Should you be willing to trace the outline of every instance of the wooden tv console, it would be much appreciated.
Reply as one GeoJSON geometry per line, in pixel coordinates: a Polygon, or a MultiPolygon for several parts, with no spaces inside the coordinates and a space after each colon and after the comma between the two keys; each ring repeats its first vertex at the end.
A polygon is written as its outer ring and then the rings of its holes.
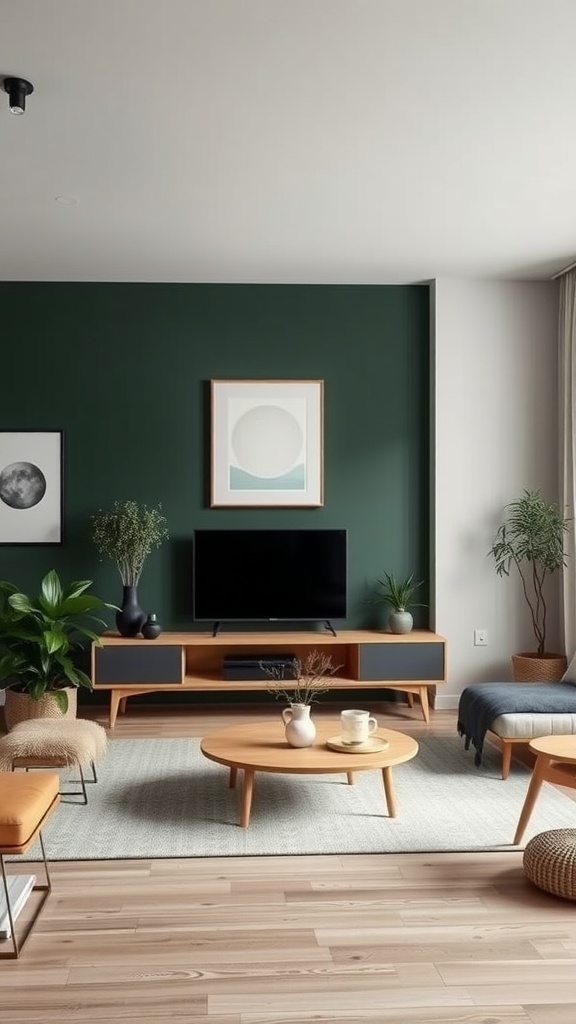
{"type": "Polygon", "coordinates": [[[266,690],[270,683],[268,679],[240,680],[225,679],[223,673],[224,655],[253,653],[259,657],[276,652],[289,653],[303,660],[309,651],[321,648],[332,655],[332,664],[340,666],[331,681],[331,689],[387,689],[405,692],[411,705],[414,693],[419,696],[424,719],[429,722],[428,685],[446,681],[446,641],[442,636],[426,630],[416,630],[403,635],[367,630],[342,630],[335,636],[327,632],[224,632],[216,634],[201,632],[164,632],[155,640],[124,638],[114,633],[103,633],[100,646],[93,642],[91,653],[91,678],[95,690],[110,690],[110,729],[114,727],[119,710],[124,711],[128,697],[154,691],[202,691],[209,692],[266,690]]]}

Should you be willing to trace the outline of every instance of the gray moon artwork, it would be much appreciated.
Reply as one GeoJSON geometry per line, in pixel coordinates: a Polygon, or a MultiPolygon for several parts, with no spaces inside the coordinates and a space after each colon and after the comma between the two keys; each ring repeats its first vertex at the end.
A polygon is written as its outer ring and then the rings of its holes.
{"type": "Polygon", "coordinates": [[[29,462],[15,462],[6,466],[0,473],[0,500],[12,509],[21,510],[31,508],[39,503],[44,497],[46,490],[46,480],[44,474],[37,466],[29,462]]]}

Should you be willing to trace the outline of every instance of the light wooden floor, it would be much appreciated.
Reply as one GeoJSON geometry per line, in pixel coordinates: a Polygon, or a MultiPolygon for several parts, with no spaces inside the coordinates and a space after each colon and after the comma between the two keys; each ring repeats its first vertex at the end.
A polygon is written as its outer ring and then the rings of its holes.
{"type": "MultiPolygon", "coordinates": [[[[520,853],[480,854],[391,855],[54,863],[54,891],[19,962],[0,962],[0,1019],[7,1024],[53,1024],[66,1021],[215,1024],[314,1024],[319,1022],[428,1024],[573,1024],[576,1019],[576,906],[533,889],[524,879],[520,853]]],[[[171,709],[163,712],[131,706],[119,722],[113,736],[200,735],[217,725],[276,713],[274,708],[247,712],[171,709]]],[[[455,732],[455,713],[433,712],[429,728],[421,722],[418,708],[380,705],[379,722],[414,734],[455,732]]]]}

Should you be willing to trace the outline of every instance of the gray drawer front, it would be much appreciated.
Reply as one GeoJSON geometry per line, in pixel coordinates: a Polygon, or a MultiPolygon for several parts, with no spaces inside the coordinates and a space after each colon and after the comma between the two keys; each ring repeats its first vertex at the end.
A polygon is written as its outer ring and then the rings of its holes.
{"type": "Polygon", "coordinates": [[[379,680],[402,681],[431,681],[444,679],[444,645],[440,643],[388,643],[384,644],[359,644],[359,679],[369,681],[379,680]]]}
{"type": "Polygon", "coordinates": [[[95,649],[95,685],[110,684],[180,684],[182,680],[182,648],[178,645],[163,645],[156,648],[151,641],[149,647],[144,645],[104,647],[95,649]]]}

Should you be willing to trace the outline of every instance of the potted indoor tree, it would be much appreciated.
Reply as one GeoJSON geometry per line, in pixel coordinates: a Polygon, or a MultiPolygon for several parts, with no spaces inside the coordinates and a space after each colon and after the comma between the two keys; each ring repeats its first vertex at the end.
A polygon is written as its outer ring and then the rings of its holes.
{"type": "Polygon", "coordinates": [[[168,537],[167,524],[160,505],[151,508],[132,500],[122,502],[115,501],[109,510],[100,510],[92,516],[93,540],[101,558],[108,557],[116,563],[123,586],[122,605],[116,616],[116,625],[121,636],[133,637],[140,633],[146,620],[146,614],[138,604],[137,589],[146,558],[168,537]]]}
{"type": "Polygon", "coordinates": [[[413,607],[427,607],[423,604],[413,600],[413,596],[417,590],[422,585],[423,581],[414,582],[414,574],[412,573],[402,578],[397,578],[394,573],[385,572],[382,579],[377,579],[377,590],[370,603],[387,605],[391,610],[388,620],[390,631],[397,634],[410,633],[413,627],[413,617],[408,608],[413,607]]]}
{"type": "Polygon", "coordinates": [[[64,587],[54,569],[43,577],[39,594],[34,597],[27,595],[11,582],[0,580],[0,680],[6,692],[5,719],[9,729],[19,721],[30,718],[66,715],[72,718],[76,713],[78,687],[92,688],[91,680],[75,661],[74,654],[82,645],[83,637],[99,643],[99,636],[91,627],[95,625],[106,626],[105,622],[92,614],[96,610],[116,607],[87,592],[92,584],[91,580],[75,581],[64,587]]]}
{"type": "Polygon", "coordinates": [[[565,540],[570,521],[562,512],[558,504],[544,499],[539,490],[524,490],[522,497],[504,506],[505,516],[488,554],[493,557],[497,574],[508,577],[513,566],[517,569],[521,580],[523,594],[530,611],[536,650],[512,655],[513,676],[516,681],[547,681],[560,680],[566,669],[566,657],[562,654],[549,652],[546,645],[547,633],[547,598],[546,587],[549,577],[558,572],[566,563],[565,540]]]}

